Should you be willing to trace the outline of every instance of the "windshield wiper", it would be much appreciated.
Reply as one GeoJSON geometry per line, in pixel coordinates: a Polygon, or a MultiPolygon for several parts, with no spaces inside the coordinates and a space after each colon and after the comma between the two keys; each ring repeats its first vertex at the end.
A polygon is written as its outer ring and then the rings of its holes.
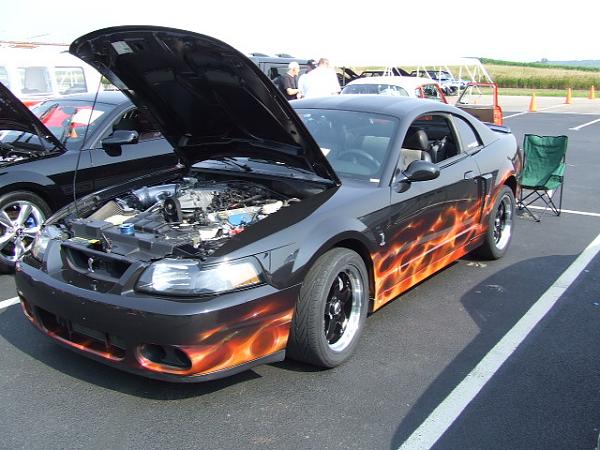
{"type": "Polygon", "coordinates": [[[238,162],[235,158],[227,156],[224,156],[214,160],[226,163],[237,167],[241,169],[246,172],[252,172],[253,170],[251,167],[243,163],[238,162]]]}

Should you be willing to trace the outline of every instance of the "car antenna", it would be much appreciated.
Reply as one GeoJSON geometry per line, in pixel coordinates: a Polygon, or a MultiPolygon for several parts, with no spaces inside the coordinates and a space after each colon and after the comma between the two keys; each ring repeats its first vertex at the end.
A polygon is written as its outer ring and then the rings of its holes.
{"type": "Polygon", "coordinates": [[[82,151],[86,143],[88,131],[91,125],[92,118],[95,108],[97,101],[98,96],[102,83],[102,76],[100,79],[94,98],[90,112],[89,116],[88,121],[78,153],[77,157],[76,164],[73,176],[73,181],[72,185],[73,189],[73,199],[76,215],[79,219],[79,209],[77,203],[77,193],[76,188],[77,174],[80,162],[82,151]]]}

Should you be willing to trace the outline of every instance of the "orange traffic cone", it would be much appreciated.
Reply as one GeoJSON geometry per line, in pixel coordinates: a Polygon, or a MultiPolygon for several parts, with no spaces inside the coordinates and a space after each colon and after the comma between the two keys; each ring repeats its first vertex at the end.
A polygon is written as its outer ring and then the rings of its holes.
{"type": "Polygon", "coordinates": [[[565,100],[565,104],[572,104],[572,88],[568,88],[567,91],[567,95],[565,100]]]}
{"type": "Polygon", "coordinates": [[[590,89],[589,95],[588,98],[592,100],[596,98],[595,92],[595,88],[593,84],[590,89]]]}
{"type": "Polygon", "coordinates": [[[529,112],[536,112],[537,110],[536,95],[537,94],[533,93],[532,94],[529,106],[529,112]]]}

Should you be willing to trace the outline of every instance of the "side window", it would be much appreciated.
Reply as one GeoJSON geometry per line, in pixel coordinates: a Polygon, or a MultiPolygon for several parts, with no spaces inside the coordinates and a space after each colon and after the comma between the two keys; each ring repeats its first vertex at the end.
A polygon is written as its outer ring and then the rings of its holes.
{"type": "Polygon", "coordinates": [[[87,91],[87,87],[84,72],[82,67],[55,67],[55,74],[57,87],[60,94],[67,94],[78,93],[87,91]]]}
{"type": "Polygon", "coordinates": [[[0,82],[10,89],[10,82],[9,78],[8,73],[5,67],[1,66],[0,67],[0,82]]]}
{"type": "Polygon", "coordinates": [[[401,168],[404,169],[414,160],[426,160],[435,163],[440,163],[461,153],[448,117],[440,114],[433,114],[419,117],[410,126],[403,142],[401,153],[401,168]]]}
{"type": "Polygon", "coordinates": [[[100,139],[101,140],[109,136],[116,130],[133,130],[138,132],[139,136],[139,142],[141,142],[162,137],[161,133],[144,112],[137,109],[132,109],[119,116],[105,132],[100,139]]]}
{"type": "Polygon", "coordinates": [[[457,116],[453,116],[453,120],[457,130],[459,136],[459,140],[462,151],[468,153],[473,151],[477,149],[482,145],[480,140],[476,132],[466,120],[461,117],[457,116]]]}
{"type": "Polygon", "coordinates": [[[19,67],[19,71],[21,86],[21,92],[24,94],[47,94],[52,92],[49,73],[47,67],[19,67]]]}
{"type": "Polygon", "coordinates": [[[440,100],[440,97],[437,89],[435,85],[431,84],[423,86],[423,89],[424,97],[428,99],[435,100],[440,100]]]}
{"type": "Polygon", "coordinates": [[[265,71],[268,76],[271,80],[274,80],[280,76],[284,75],[288,70],[288,68],[287,64],[279,64],[275,63],[273,64],[267,64],[265,67],[265,71]]]}

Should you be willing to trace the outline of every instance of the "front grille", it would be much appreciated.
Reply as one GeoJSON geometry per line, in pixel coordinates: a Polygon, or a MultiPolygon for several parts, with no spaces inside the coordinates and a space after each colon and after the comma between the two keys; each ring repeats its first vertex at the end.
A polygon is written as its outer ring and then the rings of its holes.
{"type": "Polygon", "coordinates": [[[81,350],[87,351],[111,360],[122,360],[125,356],[126,348],[125,341],[120,338],[98,330],[93,329],[79,323],[76,323],[56,315],[39,307],[35,307],[35,311],[42,327],[47,333],[59,340],[81,350]]]}
{"type": "Polygon", "coordinates": [[[120,256],[82,247],[65,242],[62,245],[62,252],[68,266],[73,270],[97,279],[114,282],[118,281],[131,265],[131,262],[120,256]]]}

